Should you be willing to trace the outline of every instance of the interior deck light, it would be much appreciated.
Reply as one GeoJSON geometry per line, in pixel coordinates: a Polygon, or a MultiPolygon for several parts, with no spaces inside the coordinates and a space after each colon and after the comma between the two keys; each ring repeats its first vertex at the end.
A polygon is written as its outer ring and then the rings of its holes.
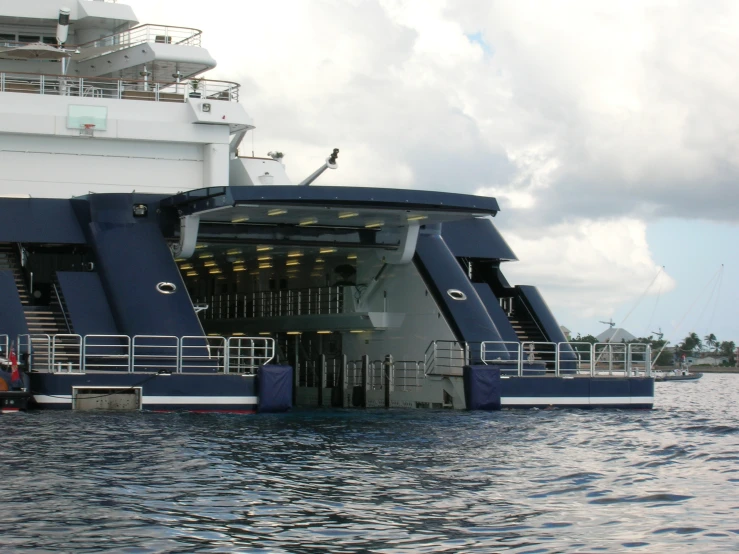
{"type": "Polygon", "coordinates": [[[348,256],[347,254],[347,259],[352,260],[357,259],[357,254],[349,254],[348,256]]]}
{"type": "Polygon", "coordinates": [[[376,222],[367,223],[365,226],[365,228],[378,228],[383,226],[384,222],[380,221],[376,221],[376,222]]]}
{"type": "Polygon", "coordinates": [[[247,268],[243,266],[235,266],[231,269],[235,272],[241,272],[246,271],[247,268]]]}
{"type": "Polygon", "coordinates": [[[215,261],[209,261],[203,264],[205,265],[203,266],[208,267],[213,267],[217,265],[215,261]]]}
{"type": "Polygon", "coordinates": [[[321,258],[316,258],[315,263],[317,264],[321,264],[325,263],[325,260],[321,258]]]}
{"type": "Polygon", "coordinates": [[[315,333],[320,334],[329,334],[333,333],[333,331],[327,330],[320,330],[315,333]]]}
{"type": "Polygon", "coordinates": [[[214,256],[214,254],[210,253],[203,253],[198,256],[201,259],[206,259],[213,258],[214,256]]]}
{"type": "Polygon", "coordinates": [[[328,247],[326,248],[320,248],[319,251],[320,254],[325,254],[334,253],[338,250],[336,248],[328,247]]]}
{"type": "Polygon", "coordinates": [[[206,244],[200,243],[196,245],[196,249],[202,249],[207,248],[208,245],[206,244]]]}
{"type": "Polygon", "coordinates": [[[287,213],[287,210],[278,208],[275,209],[272,209],[267,212],[268,217],[269,216],[275,216],[282,215],[287,213]]]}
{"type": "Polygon", "coordinates": [[[231,250],[227,250],[226,253],[228,255],[238,255],[242,254],[242,250],[238,249],[229,249],[231,250]]]}
{"type": "Polygon", "coordinates": [[[262,252],[274,250],[272,246],[260,245],[261,246],[257,246],[256,251],[258,252],[262,252]]]}
{"type": "Polygon", "coordinates": [[[366,331],[362,330],[350,330],[349,332],[353,334],[358,334],[363,333],[366,331]]]}
{"type": "Polygon", "coordinates": [[[318,223],[318,219],[314,217],[310,218],[308,218],[304,219],[299,222],[299,226],[307,226],[312,225],[318,223]]]}
{"type": "Polygon", "coordinates": [[[258,268],[261,269],[267,269],[272,268],[272,264],[268,263],[261,263],[263,264],[259,264],[258,268]]]}
{"type": "Polygon", "coordinates": [[[189,263],[185,264],[182,264],[180,267],[181,270],[191,270],[194,268],[193,264],[189,263]]]}
{"type": "Polygon", "coordinates": [[[272,256],[261,256],[256,259],[261,262],[264,261],[268,261],[272,260],[272,256]]]}
{"type": "Polygon", "coordinates": [[[359,215],[359,213],[357,212],[340,212],[338,216],[340,220],[341,219],[345,219],[355,217],[359,215]]]}
{"type": "Polygon", "coordinates": [[[249,217],[245,216],[240,216],[242,217],[238,217],[231,220],[232,223],[241,223],[249,221],[249,217]]]}
{"type": "Polygon", "coordinates": [[[209,270],[209,274],[214,274],[214,275],[223,273],[222,272],[221,269],[217,268],[213,268],[209,270]]]}
{"type": "Polygon", "coordinates": [[[287,254],[288,259],[289,258],[293,258],[302,257],[304,253],[300,252],[291,252],[287,254]]]}
{"type": "Polygon", "coordinates": [[[407,221],[417,221],[424,220],[428,218],[428,216],[424,215],[410,215],[407,217],[407,221]]]}
{"type": "Polygon", "coordinates": [[[289,331],[285,334],[290,335],[299,335],[303,333],[299,331],[298,331],[289,331]]]}
{"type": "Polygon", "coordinates": [[[299,260],[290,260],[286,262],[286,266],[296,266],[300,264],[299,260]]]}
{"type": "Polygon", "coordinates": [[[188,275],[186,276],[193,277],[198,275],[197,271],[189,271],[185,274],[188,275]]]}

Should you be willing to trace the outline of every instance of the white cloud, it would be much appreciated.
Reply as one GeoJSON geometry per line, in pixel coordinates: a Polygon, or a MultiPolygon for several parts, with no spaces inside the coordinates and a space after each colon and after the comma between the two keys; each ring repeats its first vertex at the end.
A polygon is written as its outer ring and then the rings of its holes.
{"type": "MultiPolygon", "coordinates": [[[[659,267],[646,242],[645,222],[664,216],[733,220],[739,200],[739,74],[735,70],[739,41],[739,3],[662,0],[635,2],[564,0],[560,2],[452,0],[327,0],[232,3],[179,3],[130,1],[142,20],[203,28],[203,43],[219,62],[215,77],[242,82],[242,102],[257,124],[255,147],[258,156],[276,148],[286,153],[288,172],[297,181],[316,169],[333,147],[341,148],[340,169],[322,175],[320,184],[425,188],[498,196],[503,211],[495,220],[524,262],[513,274],[544,289],[553,304],[573,306],[608,317],[611,307],[640,295],[659,267]]],[[[667,277],[663,291],[675,284],[667,277]]]]}

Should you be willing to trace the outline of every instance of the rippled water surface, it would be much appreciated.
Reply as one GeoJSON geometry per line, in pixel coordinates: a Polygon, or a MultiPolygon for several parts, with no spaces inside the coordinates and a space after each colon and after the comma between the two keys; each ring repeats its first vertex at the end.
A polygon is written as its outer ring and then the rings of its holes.
{"type": "Polygon", "coordinates": [[[0,550],[86,552],[597,552],[733,552],[739,549],[739,375],[707,375],[699,382],[657,383],[657,408],[652,411],[511,411],[492,413],[437,411],[314,411],[252,416],[149,414],[97,414],[37,412],[2,416],[4,442],[0,454],[3,469],[0,493],[0,550]]]}

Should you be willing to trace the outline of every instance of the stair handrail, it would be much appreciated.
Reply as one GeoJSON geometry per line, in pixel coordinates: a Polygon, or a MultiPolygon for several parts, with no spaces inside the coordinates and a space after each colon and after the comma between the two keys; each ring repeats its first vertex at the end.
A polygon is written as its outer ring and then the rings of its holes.
{"type": "Polygon", "coordinates": [[[72,334],[72,330],[67,316],[66,311],[62,302],[60,294],[56,283],[52,283],[56,298],[63,316],[64,318],[68,334],[72,334]]]}

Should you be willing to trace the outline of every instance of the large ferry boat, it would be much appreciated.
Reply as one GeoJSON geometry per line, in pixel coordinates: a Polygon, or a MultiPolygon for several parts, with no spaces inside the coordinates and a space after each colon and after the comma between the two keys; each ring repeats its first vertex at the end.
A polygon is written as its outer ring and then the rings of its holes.
{"type": "Polygon", "coordinates": [[[25,390],[36,408],[167,410],[248,412],[304,406],[487,409],[558,406],[652,408],[654,392],[647,345],[569,343],[536,287],[510,284],[502,273],[503,262],[517,259],[492,222],[500,207],[494,198],[442,192],[319,185],[322,171],[337,169],[339,152],[330,145],[316,172],[297,183],[290,182],[280,152],[261,157],[240,155],[239,144],[256,127],[240,102],[240,84],[203,77],[215,65],[197,29],[140,24],[129,6],[112,1],[0,0],[0,198],[0,354],[22,366],[22,383],[0,370],[0,388],[25,390]]]}

